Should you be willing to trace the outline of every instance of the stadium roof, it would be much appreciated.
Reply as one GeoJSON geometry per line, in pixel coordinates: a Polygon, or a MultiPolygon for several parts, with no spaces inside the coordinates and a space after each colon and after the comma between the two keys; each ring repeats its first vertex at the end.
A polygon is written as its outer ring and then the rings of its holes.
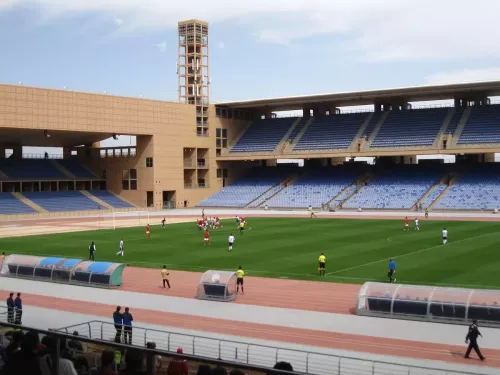
{"type": "Polygon", "coordinates": [[[267,108],[274,111],[297,110],[301,109],[309,104],[322,104],[334,107],[340,107],[360,105],[381,104],[389,102],[405,102],[426,101],[443,100],[457,98],[469,98],[481,96],[500,96],[500,81],[485,81],[481,82],[441,85],[431,85],[401,88],[369,90],[348,92],[284,97],[214,103],[217,105],[237,109],[244,109],[267,108]]]}

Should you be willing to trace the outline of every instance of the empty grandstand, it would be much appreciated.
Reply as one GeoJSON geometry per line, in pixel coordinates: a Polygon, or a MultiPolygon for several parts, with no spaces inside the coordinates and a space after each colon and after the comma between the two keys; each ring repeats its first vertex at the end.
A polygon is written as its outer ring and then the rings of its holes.
{"type": "Polygon", "coordinates": [[[500,170],[499,163],[487,163],[482,165],[474,165],[454,184],[450,188],[434,206],[435,209],[458,210],[492,210],[500,207],[500,170]]]}
{"type": "Polygon", "coordinates": [[[448,108],[435,108],[431,109],[391,111],[381,127],[371,146],[375,148],[380,147],[401,147],[424,146],[432,146],[447,115],[450,109],[448,108]]]}
{"type": "Polygon", "coordinates": [[[10,193],[0,193],[0,214],[7,215],[32,213],[37,212],[33,208],[24,203],[16,197],[10,193]]]}
{"type": "Polygon", "coordinates": [[[465,144],[477,144],[500,143],[500,105],[491,105],[485,106],[472,107],[468,119],[457,143],[462,145],[465,144]]]}

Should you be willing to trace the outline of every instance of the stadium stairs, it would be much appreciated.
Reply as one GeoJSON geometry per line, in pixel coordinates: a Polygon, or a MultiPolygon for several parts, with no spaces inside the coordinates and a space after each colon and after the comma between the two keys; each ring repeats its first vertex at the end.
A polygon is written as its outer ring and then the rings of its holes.
{"type": "Polygon", "coordinates": [[[446,130],[448,127],[456,111],[455,107],[451,107],[448,112],[447,115],[444,120],[436,138],[432,146],[432,148],[438,148],[442,137],[446,135],[446,130]]]}
{"type": "Polygon", "coordinates": [[[468,121],[471,111],[471,107],[467,107],[464,111],[461,118],[459,123],[453,135],[452,144],[453,148],[455,148],[459,145],[457,143],[468,121]]]}
{"type": "Polygon", "coordinates": [[[432,209],[448,192],[458,181],[462,176],[464,174],[460,173],[453,173],[453,177],[451,178],[449,183],[447,187],[436,198],[428,207],[428,209],[432,209]]]}
{"type": "Polygon", "coordinates": [[[274,152],[276,154],[283,154],[286,147],[288,145],[290,136],[296,127],[301,123],[302,119],[302,117],[298,117],[293,123],[285,134],[276,148],[274,152]]]}
{"type": "MultiPolygon", "coordinates": [[[[347,191],[344,194],[344,195],[343,199],[338,202],[343,205],[356,195],[370,183],[375,177],[375,176],[369,173],[365,173],[367,174],[362,175],[356,182],[351,185],[352,186],[351,190],[347,190],[349,187],[346,188],[347,191]]],[[[331,204],[329,203],[335,200],[333,200],[327,203],[331,204]]]]}
{"type": "Polygon", "coordinates": [[[295,137],[294,139],[290,139],[289,143],[288,141],[283,152],[285,154],[291,153],[296,144],[297,144],[305,133],[312,122],[314,118],[315,117],[310,117],[303,126],[302,128],[295,137]]]}
{"type": "Polygon", "coordinates": [[[255,208],[264,206],[269,200],[281,192],[285,187],[293,185],[294,182],[297,181],[300,176],[298,174],[286,178],[279,183],[279,184],[274,186],[269,189],[264,193],[246,205],[245,208],[255,208]]]}
{"type": "Polygon", "coordinates": [[[7,180],[8,178],[8,176],[1,171],[0,172],[0,180],[7,180]]]}
{"type": "Polygon", "coordinates": [[[46,213],[49,212],[45,209],[41,207],[29,199],[25,197],[22,193],[14,192],[11,194],[18,199],[26,205],[30,207],[36,211],[37,212],[42,213],[46,213]]]}
{"type": "Polygon", "coordinates": [[[364,135],[366,130],[375,115],[374,111],[373,113],[369,114],[367,118],[365,120],[361,125],[358,131],[349,148],[351,150],[355,150],[355,145],[359,143],[363,145],[364,135]]]}
{"type": "Polygon", "coordinates": [[[104,208],[112,210],[113,208],[114,207],[105,202],[92,194],[88,191],[81,190],[80,193],[81,193],[86,196],[90,199],[97,203],[98,205],[104,208]]]}
{"type": "Polygon", "coordinates": [[[75,179],[76,177],[76,176],[58,162],[56,161],[58,160],[50,160],[50,162],[54,168],[56,168],[60,172],[66,177],[70,179],[75,179]]]}
{"type": "Polygon", "coordinates": [[[388,111],[384,113],[383,114],[376,125],[371,134],[369,137],[368,142],[365,143],[363,148],[366,152],[369,149],[372,143],[375,139],[381,128],[383,124],[389,115],[390,111],[388,111]]]}

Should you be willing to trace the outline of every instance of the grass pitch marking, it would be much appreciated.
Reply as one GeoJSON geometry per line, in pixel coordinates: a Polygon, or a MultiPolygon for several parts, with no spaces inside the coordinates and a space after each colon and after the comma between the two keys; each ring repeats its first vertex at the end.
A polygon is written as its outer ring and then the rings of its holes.
{"type": "MultiPolygon", "coordinates": [[[[500,232],[493,232],[487,233],[481,235],[470,237],[452,242],[451,242],[446,245],[439,245],[427,248],[422,249],[408,253],[397,256],[391,257],[394,259],[398,259],[403,257],[410,256],[429,251],[438,248],[452,246],[452,245],[474,239],[480,238],[491,235],[500,233],[500,232]]],[[[388,261],[387,256],[386,258],[371,262],[366,263],[351,267],[331,272],[328,273],[324,276],[336,275],[336,274],[360,268],[379,263],[388,261]]]]}

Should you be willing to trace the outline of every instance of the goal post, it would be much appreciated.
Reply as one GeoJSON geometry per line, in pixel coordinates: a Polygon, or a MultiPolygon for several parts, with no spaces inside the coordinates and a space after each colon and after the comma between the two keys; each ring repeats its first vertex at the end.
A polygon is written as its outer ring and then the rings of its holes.
{"type": "Polygon", "coordinates": [[[150,223],[150,214],[149,210],[142,210],[140,211],[134,211],[118,212],[114,211],[106,218],[108,222],[107,227],[114,230],[121,228],[133,227],[140,226],[145,226],[150,223]]]}

